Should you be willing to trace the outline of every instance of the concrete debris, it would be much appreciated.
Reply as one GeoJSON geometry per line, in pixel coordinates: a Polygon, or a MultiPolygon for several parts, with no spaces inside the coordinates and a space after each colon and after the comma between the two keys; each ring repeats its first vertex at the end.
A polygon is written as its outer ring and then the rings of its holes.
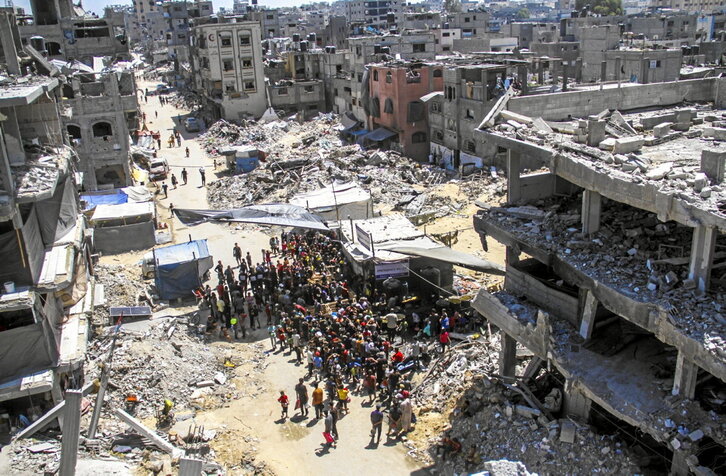
{"type": "Polygon", "coordinates": [[[375,203],[405,211],[409,217],[430,214],[432,218],[459,212],[473,200],[485,193],[492,195],[504,193],[503,179],[486,171],[453,181],[453,175],[435,166],[417,163],[392,151],[363,150],[359,145],[344,145],[336,135],[340,122],[331,115],[321,115],[319,119],[301,124],[294,122],[278,121],[266,124],[248,123],[240,127],[221,120],[214,124],[202,138],[211,156],[224,147],[246,145],[270,152],[261,166],[246,174],[234,175],[222,175],[220,179],[209,183],[207,189],[210,206],[217,209],[237,208],[257,203],[285,202],[298,193],[319,189],[335,181],[358,183],[371,194],[375,203]],[[426,193],[442,183],[460,184],[460,198],[444,197],[435,193],[426,193]]]}
{"type": "Polygon", "coordinates": [[[637,467],[627,454],[625,445],[615,437],[596,434],[590,427],[567,420],[547,421],[538,409],[532,408],[519,394],[500,383],[496,375],[500,334],[494,334],[488,339],[467,340],[454,347],[449,355],[431,367],[413,394],[419,412],[417,425],[426,428],[425,434],[415,440],[416,448],[412,453],[430,464],[435,464],[447,473],[467,474],[488,471],[492,474],[531,474],[527,471],[545,474],[570,474],[575,467],[579,473],[604,472],[608,474],[637,473],[637,467]],[[453,455],[450,451],[444,461],[442,454],[442,436],[462,443],[462,449],[453,455]]]}

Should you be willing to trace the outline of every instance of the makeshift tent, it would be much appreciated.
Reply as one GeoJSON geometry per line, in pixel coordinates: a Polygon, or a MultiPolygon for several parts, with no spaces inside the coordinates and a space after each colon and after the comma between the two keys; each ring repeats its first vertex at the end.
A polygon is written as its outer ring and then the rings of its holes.
{"type": "Polygon", "coordinates": [[[206,240],[196,240],[185,243],[158,248],[153,251],[156,268],[155,282],[158,294],[163,299],[172,299],[190,296],[191,292],[202,284],[202,277],[213,265],[213,259],[209,252],[206,240]]]}
{"type": "Polygon", "coordinates": [[[288,204],[262,204],[230,210],[212,210],[174,209],[174,213],[181,222],[191,226],[210,221],[229,222],[241,222],[304,228],[324,231],[329,229],[322,218],[315,214],[308,212],[305,208],[288,204]]]}
{"type": "Polygon", "coordinates": [[[60,237],[67,233],[76,223],[78,215],[78,205],[75,196],[75,186],[71,177],[69,175],[63,182],[58,184],[52,197],[48,199],[36,202],[36,208],[38,215],[38,221],[44,246],[50,246],[60,237]]]}
{"type": "Polygon", "coordinates": [[[95,224],[102,222],[116,221],[125,224],[151,220],[155,215],[154,202],[142,202],[140,203],[125,203],[114,205],[98,205],[94,210],[91,221],[95,224]]]}
{"type": "Polygon", "coordinates": [[[114,205],[123,204],[129,202],[150,202],[153,197],[149,191],[143,187],[124,187],[126,188],[114,189],[109,191],[91,192],[81,195],[81,201],[85,203],[83,210],[90,210],[99,205],[114,205]]]}
{"type": "Polygon", "coordinates": [[[155,236],[155,211],[153,202],[142,202],[140,203],[126,203],[114,205],[100,204],[94,209],[91,222],[94,228],[93,235],[95,250],[110,254],[151,247],[156,243],[155,236]]]}
{"type": "Polygon", "coordinates": [[[355,183],[335,183],[320,189],[296,195],[290,200],[291,204],[303,207],[329,221],[349,218],[356,219],[364,219],[373,216],[373,202],[370,194],[355,183]]]}

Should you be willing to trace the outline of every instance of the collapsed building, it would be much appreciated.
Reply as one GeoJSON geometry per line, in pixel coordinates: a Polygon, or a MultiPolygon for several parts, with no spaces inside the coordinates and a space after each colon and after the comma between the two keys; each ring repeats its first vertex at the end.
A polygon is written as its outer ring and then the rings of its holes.
{"type": "Polygon", "coordinates": [[[726,438],[723,400],[726,395],[724,256],[726,221],[726,195],[723,182],[726,163],[723,80],[719,78],[513,98],[476,130],[477,140],[495,147],[508,168],[507,206],[482,208],[473,220],[485,246],[490,237],[506,246],[506,276],[503,289],[492,293],[482,288],[472,305],[503,333],[499,373],[525,383],[546,372],[565,395],[561,414],[579,418],[607,430],[618,431],[646,453],[653,467],[676,474],[710,474],[723,473],[726,438]],[[518,346],[535,354],[523,375],[514,375],[518,346]]]}
{"type": "MultiPolygon", "coordinates": [[[[62,401],[65,388],[80,388],[90,318],[94,304],[103,292],[95,286],[90,259],[91,252],[83,218],[78,208],[78,157],[64,134],[58,99],[61,82],[55,71],[53,76],[20,73],[30,71],[53,71],[53,67],[43,59],[16,48],[18,37],[9,30],[0,29],[1,59],[6,66],[0,75],[0,210],[0,280],[3,284],[3,293],[0,297],[0,360],[3,364],[0,370],[0,433],[5,434],[35,420],[54,404],[62,401]]],[[[7,21],[9,14],[0,11],[0,19],[7,21]]]]}

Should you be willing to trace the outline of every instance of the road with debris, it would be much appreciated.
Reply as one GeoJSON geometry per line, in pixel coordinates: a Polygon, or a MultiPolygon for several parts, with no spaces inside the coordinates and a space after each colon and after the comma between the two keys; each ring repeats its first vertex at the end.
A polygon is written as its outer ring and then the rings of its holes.
{"type": "MultiPolygon", "coordinates": [[[[247,468],[278,474],[335,474],[346,468],[346,474],[409,474],[422,466],[406,455],[407,449],[402,442],[381,445],[376,448],[368,447],[371,409],[360,405],[362,398],[353,397],[352,411],[338,422],[341,439],[336,449],[321,453],[323,421],[293,418],[284,423],[275,423],[279,416],[278,391],[284,389],[291,395],[298,378],[306,372],[290,362],[295,355],[265,352],[271,349],[267,333],[264,329],[253,331],[244,342],[227,343],[220,341],[211,344],[242,364],[236,368],[233,381],[243,397],[229,402],[225,407],[197,413],[193,421],[209,430],[216,430],[220,436],[211,445],[218,456],[217,461],[230,467],[240,467],[240,461],[249,460],[247,468]]],[[[207,182],[217,179],[212,161],[194,138],[200,134],[185,132],[183,124],[185,111],[170,105],[160,106],[157,97],[149,96],[148,103],[141,102],[141,110],[146,113],[149,129],[161,131],[163,147],[158,155],[167,159],[173,173],[181,183],[182,167],[188,171],[188,184],[173,188],[169,177],[168,199],[162,192],[157,195],[160,213],[165,220],[170,216],[169,207],[208,209],[206,190],[201,186],[200,167],[205,167],[207,182]],[[183,139],[180,147],[167,148],[166,140],[175,126],[180,131],[183,139]],[[190,149],[190,158],[185,157],[185,147],[190,149]]],[[[210,223],[188,228],[175,219],[170,221],[175,242],[184,242],[190,233],[193,239],[207,238],[214,260],[221,259],[224,264],[233,264],[232,249],[235,242],[256,257],[260,249],[269,247],[269,235],[249,225],[222,225],[210,223]]],[[[178,423],[175,429],[182,435],[190,425],[189,420],[178,423]]],[[[140,82],[140,88],[152,90],[157,82],[140,82]]]]}

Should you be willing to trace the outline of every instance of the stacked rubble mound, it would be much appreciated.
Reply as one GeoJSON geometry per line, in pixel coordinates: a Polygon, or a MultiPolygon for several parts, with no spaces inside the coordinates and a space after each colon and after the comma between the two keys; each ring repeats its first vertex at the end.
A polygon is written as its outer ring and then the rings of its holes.
{"type": "Polygon", "coordinates": [[[339,122],[329,115],[321,115],[319,119],[302,124],[280,121],[267,124],[249,123],[240,126],[221,120],[212,125],[202,139],[205,148],[212,156],[222,147],[245,145],[255,147],[266,152],[266,160],[255,170],[247,174],[222,177],[208,185],[208,199],[211,207],[217,209],[232,209],[259,203],[287,202],[298,193],[312,191],[329,185],[334,182],[356,182],[371,193],[374,202],[404,210],[410,215],[431,213],[438,217],[457,212],[491,188],[492,194],[504,194],[504,185],[496,174],[487,172],[470,177],[461,183],[460,195],[453,197],[424,192],[450,179],[441,168],[415,162],[395,152],[367,151],[356,145],[344,145],[337,136],[339,122]]]}
{"type": "Polygon", "coordinates": [[[106,300],[106,305],[96,307],[94,314],[94,325],[104,326],[110,324],[109,317],[109,308],[120,306],[130,306],[137,305],[145,296],[145,291],[147,287],[141,276],[140,270],[136,267],[128,267],[121,265],[113,265],[97,264],[94,269],[97,282],[104,286],[104,293],[106,300]]]}
{"type": "MultiPolygon", "coordinates": [[[[451,353],[434,365],[414,392],[414,399],[418,409],[416,431],[410,435],[416,447],[412,451],[413,455],[435,466],[444,474],[474,473],[501,467],[501,472],[495,471],[491,474],[528,474],[527,470],[543,474],[585,474],[597,472],[607,474],[635,474],[639,469],[625,452],[625,447],[616,437],[596,434],[589,426],[566,419],[548,418],[543,410],[530,404],[532,397],[525,397],[521,388],[501,382],[495,375],[499,345],[498,336],[494,335],[488,342],[483,339],[465,342],[454,347],[451,353]],[[444,461],[440,443],[443,435],[462,444],[461,452],[449,455],[444,461]]],[[[545,398],[543,406],[550,404],[545,398]]]]}

